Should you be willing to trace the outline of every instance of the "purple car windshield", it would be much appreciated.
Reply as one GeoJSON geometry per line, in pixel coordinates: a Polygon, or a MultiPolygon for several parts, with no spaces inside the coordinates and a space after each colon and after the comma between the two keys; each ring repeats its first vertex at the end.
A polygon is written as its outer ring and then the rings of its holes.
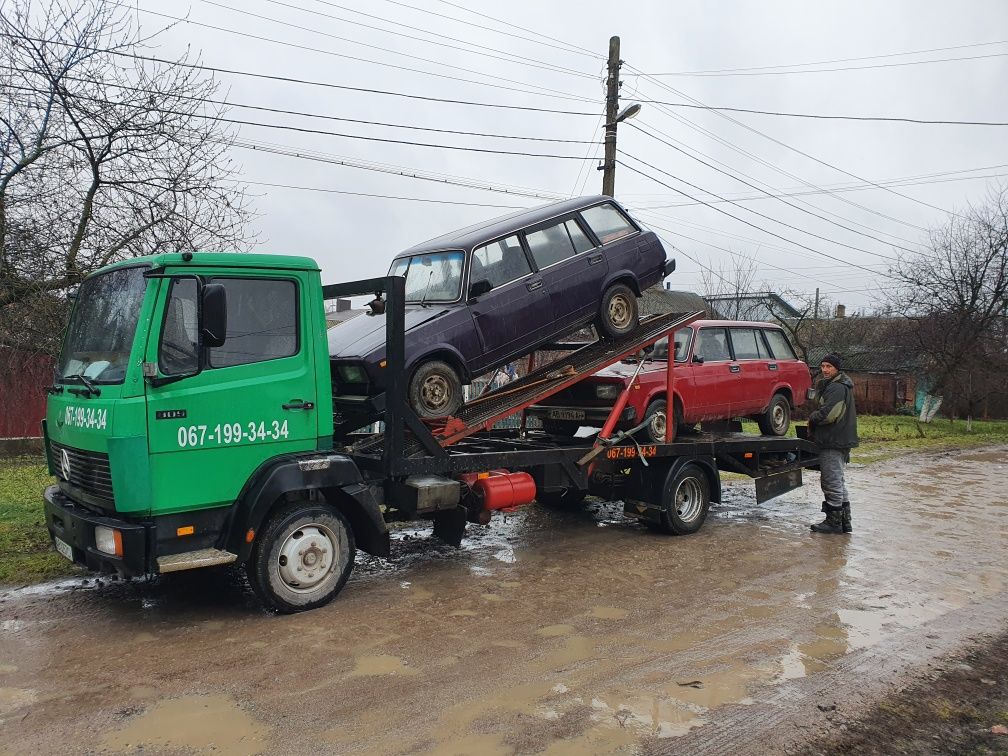
{"type": "Polygon", "coordinates": [[[405,276],[405,293],[407,302],[448,302],[457,300],[460,295],[464,253],[459,250],[417,254],[411,257],[394,259],[388,275],[405,276]]]}

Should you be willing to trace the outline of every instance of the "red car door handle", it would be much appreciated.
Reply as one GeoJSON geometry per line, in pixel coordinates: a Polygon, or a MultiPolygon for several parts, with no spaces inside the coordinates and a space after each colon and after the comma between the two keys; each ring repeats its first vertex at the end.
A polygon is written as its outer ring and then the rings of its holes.
{"type": "Polygon", "coordinates": [[[775,363],[769,363],[768,365],[768,369],[772,371],[777,371],[779,366],[775,363]]]}
{"type": "Polygon", "coordinates": [[[729,368],[730,372],[735,373],[739,373],[740,371],[740,366],[738,365],[730,365],[729,368]]]}

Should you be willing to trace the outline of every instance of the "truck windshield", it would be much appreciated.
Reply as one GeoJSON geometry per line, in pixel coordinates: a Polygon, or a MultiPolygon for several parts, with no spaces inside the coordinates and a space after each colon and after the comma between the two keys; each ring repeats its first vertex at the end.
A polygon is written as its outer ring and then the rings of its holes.
{"type": "Polygon", "coordinates": [[[123,383],[140,310],[147,283],[143,275],[146,265],[113,270],[87,279],[81,284],[63,346],[57,370],[58,379],[68,382],[84,382],[78,375],[96,384],[123,383]]]}
{"type": "Polygon", "coordinates": [[[399,258],[393,261],[388,275],[406,276],[405,289],[406,301],[412,303],[439,301],[453,301],[459,298],[461,287],[461,276],[463,265],[464,253],[459,250],[419,254],[406,258],[399,258]]]}

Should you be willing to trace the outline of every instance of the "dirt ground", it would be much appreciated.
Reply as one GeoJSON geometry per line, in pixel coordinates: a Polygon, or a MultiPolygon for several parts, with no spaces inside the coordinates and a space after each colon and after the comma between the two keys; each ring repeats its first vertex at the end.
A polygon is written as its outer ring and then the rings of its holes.
{"type": "Polygon", "coordinates": [[[152,582],[72,581],[0,593],[0,753],[140,753],[529,754],[846,752],[940,752],[1006,748],[1008,737],[984,734],[1004,712],[1008,565],[1008,446],[954,453],[922,454],[849,470],[855,532],[850,538],[810,535],[807,524],[819,518],[817,477],[809,472],[804,488],[758,507],[749,484],[732,484],[700,533],[679,539],[655,534],[623,518],[617,503],[591,501],[583,511],[563,512],[532,506],[482,528],[473,525],[460,551],[442,546],[424,530],[398,531],[392,561],[361,556],[349,585],[332,605],[303,615],[275,616],[260,611],[231,572],[191,573],[152,582]]]}

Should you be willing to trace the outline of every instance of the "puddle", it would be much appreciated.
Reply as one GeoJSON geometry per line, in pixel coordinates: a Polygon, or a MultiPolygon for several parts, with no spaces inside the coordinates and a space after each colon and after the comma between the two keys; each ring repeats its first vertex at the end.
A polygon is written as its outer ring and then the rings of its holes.
{"type": "Polygon", "coordinates": [[[544,637],[557,637],[570,634],[574,629],[572,625],[566,624],[557,624],[539,628],[535,633],[544,637]]]}
{"type": "Polygon", "coordinates": [[[188,696],[181,698],[160,701],[119,730],[106,735],[102,742],[102,748],[115,752],[153,750],[213,752],[225,756],[239,756],[262,753],[267,749],[268,729],[239,707],[234,700],[225,696],[188,696]]]}
{"type": "Polygon", "coordinates": [[[356,658],[356,665],[350,674],[354,676],[410,675],[418,674],[417,670],[407,667],[400,658],[390,655],[378,655],[374,656],[364,656],[356,658]]]}

